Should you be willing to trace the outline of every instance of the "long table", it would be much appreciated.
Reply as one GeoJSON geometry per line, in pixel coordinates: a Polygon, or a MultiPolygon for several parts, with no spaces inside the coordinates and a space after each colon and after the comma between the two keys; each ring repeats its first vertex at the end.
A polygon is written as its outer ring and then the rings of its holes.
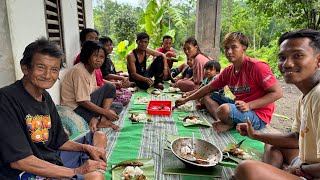
{"type": "MultiPolygon", "coordinates": [[[[119,120],[115,123],[121,127],[121,131],[115,131],[111,129],[101,129],[107,133],[108,140],[106,154],[109,166],[105,175],[106,179],[111,179],[111,165],[113,165],[126,160],[135,159],[154,158],[154,179],[159,180],[165,179],[167,180],[194,179],[194,177],[177,175],[166,175],[162,173],[162,165],[164,149],[163,148],[167,135],[173,135],[190,137],[194,133],[195,137],[203,139],[217,146],[218,148],[223,149],[231,142],[236,143],[245,138],[239,135],[234,129],[224,133],[218,133],[211,128],[200,126],[184,127],[178,117],[182,112],[175,111],[169,116],[152,115],[153,122],[145,123],[132,124],[129,119],[129,110],[134,110],[138,109],[142,110],[146,110],[146,105],[142,105],[134,104],[134,100],[139,96],[148,97],[153,100],[167,100],[171,98],[171,93],[164,93],[160,96],[156,96],[149,94],[146,92],[138,92],[133,95],[130,103],[126,106],[121,114],[119,120]]],[[[263,144],[246,138],[247,139],[244,144],[253,148],[261,150],[263,149],[263,144]]],[[[214,120],[209,114],[202,111],[194,111],[192,113],[202,118],[206,118],[211,124],[214,120]]],[[[222,175],[221,179],[229,179],[233,173],[233,169],[224,167],[222,171],[222,175]]],[[[195,179],[211,179],[213,178],[198,177],[195,179]]]]}

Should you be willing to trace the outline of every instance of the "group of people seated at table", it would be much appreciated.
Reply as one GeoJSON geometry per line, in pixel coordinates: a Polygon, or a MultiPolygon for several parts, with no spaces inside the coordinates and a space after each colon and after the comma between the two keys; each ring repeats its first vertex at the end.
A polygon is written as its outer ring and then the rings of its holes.
{"type": "Polygon", "coordinates": [[[242,135],[265,143],[263,162],[253,161],[244,161],[236,168],[234,179],[313,179],[320,178],[320,136],[318,132],[320,112],[320,85],[320,31],[305,29],[284,33],[279,39],[278,67],[286,82],[295,85],[303,94],[297,105],[297,111],[291,134],[270,134],[257,131],[270,123],[274,109],[274,102],[282,96],[282,90],[267,63],[245,56],[249,42],[247,36],[239,32],[233,32],[226,34],[223,40],[224,53],[231,64],[222,71],[219,62],[202,53],[195,38],[188,38],[183,45],[183,50],[186,56],[187,62],[177,67],[173,67],[172,58],[176,56],[171,47],[172,37],[164,36],[162,47],[154,50],[148,48],[150,37],[144,32],[138,34],[136,39],[137,47],[126,56],[129,78],[116,71],[115,67],[109,56],[112,51],[112,40],[107,37],[99,37],[98,31],[91,29],[85,29],[80,33],[81,51],[74,65],[65,75],[61,83],[61,104],[69,107],[87,122],[91,131],[76,141],[69,140],[65,132],[55,105],[46,89],[51,88],[58,78],[62,65],[63,53],[57,46],[43,38],[36,40],[26,47],[20,62],[23,78],[10,85],[0,89],[0,128],[0,137],[2,144],[0,148],[0,179],[22,179],[48,177],[54,179],[104,179],[103,174],[107,167],[105,152],[106,144],[106,134],[96,130],[100,128],[112,128],[116,130],[121,128],[114,123],[123,109],[130,101],[132,93],[126,88],[136,86],[144,90],[150,87],[164,89],[164,81],[172,81],[172,85],[184,92],[183,97],[174,103],[177,107],[191,100],[197,100],[199,109],[205,107],[214,119],[213,128],[219,132],[225,132],[234,127],[242,135]],[[224,86],[229,88],[235,98],[231,99],[224,95],[224,86]],[[152,63],[147,68],[147,59],[153,55],[152,63]],[[182,72],[181,78],[176,76],[182,72]]]}

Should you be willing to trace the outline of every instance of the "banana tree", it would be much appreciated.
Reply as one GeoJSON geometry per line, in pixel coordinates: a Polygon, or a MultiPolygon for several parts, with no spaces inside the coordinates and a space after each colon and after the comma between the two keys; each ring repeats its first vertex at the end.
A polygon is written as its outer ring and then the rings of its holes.
{"type": "Polygon", "coordinates": [[[144,31],[148,33],[151,37],[150,42],[150,47],[153,48],[160,46],[162,39],[163,35],[169,35],[172,37],[174,42],[175,30],[171,28],[171,23],[174,23],[175,27],[180,28],[186,29],[186,24],[183,18],[181,10],[180,10],[172,5],[169,0],[149,0],[145,10],[138,22],[139,23],[138,27],[139,31],[144,31]]]}
{"type": "Polygon", "coordinates": [[[117,45],[112,54],[112,59],[117,60],[119,60],[114,62],[116,66],[121,66],[120,69],[126,71],[126,63],[123,62],[126,62],[126,57],[129,52],[135,48],[136,48],[136,44],[135,41],[133,42],[129,45],[129,41],[127,40],[123,40],[125,41],[122,41],[117,45]]]}

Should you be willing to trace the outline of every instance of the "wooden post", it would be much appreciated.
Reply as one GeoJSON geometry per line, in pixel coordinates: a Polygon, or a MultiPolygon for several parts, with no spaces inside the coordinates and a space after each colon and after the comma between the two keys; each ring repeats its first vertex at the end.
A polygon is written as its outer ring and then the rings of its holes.
{"type": "Polygon", "coordinates": [[[209,56],[215,60],[219,60],[220,48],[220,43],[221,21],[221,16],[222,0],[198,0],[197,3],[197,10],[196,33],[196,38],[200,47],[201,51],[205,53],[209,56]]]}

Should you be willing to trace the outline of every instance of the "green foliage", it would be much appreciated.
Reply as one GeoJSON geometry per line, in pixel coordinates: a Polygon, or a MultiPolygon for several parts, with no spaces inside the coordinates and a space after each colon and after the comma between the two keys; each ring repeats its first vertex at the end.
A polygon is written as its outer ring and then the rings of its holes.
{"type": "Polygon", "coordinates": [[[125,40],[129,40],[131,43],[135,39],[135,35],[137,30],[137,22],[142,10],[140,7],[133,7],[129,5],[119,4],[111,0],[97,0],[97,6],[93,8],[95,29],[99,31],[101,35],[112,37],[114,44],[121,41],[125,40]]]}
{"type": "Polygon", "coordinates": [[[308,28],[320,30],[320,4],[319,0],[279,0],[275,1],[265,0],[248,0],[248,3],[254,8],[263,13],[268,17],[273,17],[275,16],[279,18],[285,18],[290,25],[294,28],[308,28]]]}
{"type": "Polygon", "coordinates": [[[114,24],[117,29],[118,30],[114,31],[115,35],[116,36],[118,40],[122,41],[124,40],[128,40],[129,42],[133,42],[135,41],[135,37],[137,29],[137,25],[138,25],[136,21],[137,20],[130,16],[121,16],[123,17],[119,17],[115,20],[114,24]]]}
{"type": "Polygon", "coordinates": [[[117,59],[126,60],[126,58],[127,54],[135,48],[136,48],[136,43],[134,42],[129,45],[129,41],[127,40],[123,40],[125,41],[121,41],[118,45],[113,51],[114,52],[116,56],[115,56],[117,59]]]}
{"type": "Polygon", "coordinates": [[[114,60],[118,61],[119,63],[114,63],[117,64],[116,67],[116,68],[118,71],[121,70],[125,70],[126,72],[126,57],[129,52],[136,48],[136,43],[134,42],[129,45],[129,41],[127,40],[123,41],[121,41],[114,50],[111,57],[114,60]],[[120,63],[121,67],[119,67],[119,65],[120,63]]]}
{"type": "Polygon", "coordinates": [[[223,69],[230,65],[231,65],[231,64],[225,56],[223,52],[220,52],[219,62],[221,66],[221,69],[223,69]]]}
{"type": "MultiPolygon", "coordinates": [[[[98,0],[97,5],[94,9],[94,15],[95,27],[101,34],[111,36],[116,44],[120,42],[113,55],[117,69],[126,70],[125,63],[125,56],[135,44],[134,39],[137,31],[145,31],[151,36],[149,48],[154,48],[159,47],[164,35],[171,35],[174,39],[174,47],[180,60],[176,65],[185,62],[185,57],[181,47],[186,38],[191,36],[195,36],[196,10],[196,0],[139,0],[141,7],[132,7],[128,5],[119,4],[111,0],[98,0]]],[[[245,34],[249,37],[249,46],[247,50],[247,55],[254,58],[267,62],[276,76],[281,76],[277,67],[277,55],[278,51],[277,42],[278,37],[285,31],[307,27],[319,30],[320,22],[320,2],[317,0],[279,0],[275,1],[265,0],[222,0],[222,15],[221,24],[222,28],[221,35],[221,42],[224,35],[231,31],[239,31],[245,34]]],[[[220,64],[224,68],[230,64],[222,52],[220,55],[220,64]]]]}
{"type": "Polygon", "coordinates": [[[148,1],[148,2],[145,10],[138,22],[139,22],[139,26],[138,27],[139,31],[144,31],[150,35],[151,37],[149,46],[152,48],[159,47],[162,41],[162,37],[165,35],[169,35],[173,37],[175,37],[175,29],[171,29],[170,24],[167,24],[172,21],[175,25],[175,26],[180,28],[185,29],[185,22],[183,19],[181,10],[171,5],[169,0],[159,0],[161,1],[153,0],[148,1]]]}

